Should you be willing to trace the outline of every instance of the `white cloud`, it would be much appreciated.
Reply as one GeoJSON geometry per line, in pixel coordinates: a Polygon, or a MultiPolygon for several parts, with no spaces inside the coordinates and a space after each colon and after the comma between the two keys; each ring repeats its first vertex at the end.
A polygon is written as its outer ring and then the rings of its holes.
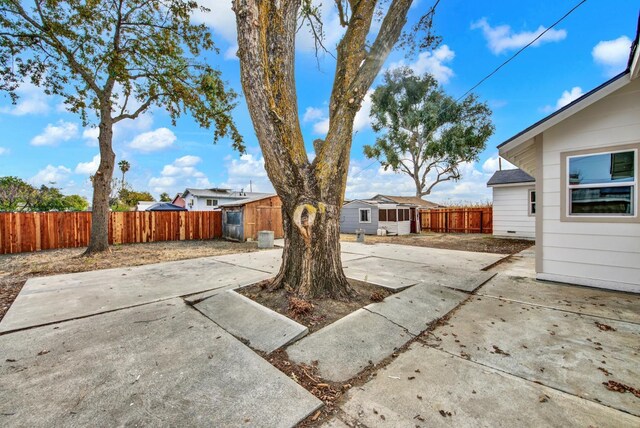
{"type": "Polygon", "coordinates": [[[313,125],[313,130],[315,134],[321,135],[325,135],[328,133],[329,129],[330,121],[328,117],[324,117],[324,118],[320,120],[313,125]]]}
{"type": "Polygon", "coordinates": [[[17,116],[20,116],[32,114],[44,114],[49,112],[50,108],[47,102],[48,98],[40,88],[30,83],[23,83],[16,91],[20,98],[18,100],[16,105],[0,108],[0,112],[17,116]]]}
{"type": "Polygon", "coordinates": [[[307,107],[303,116],[303,122],[307,122],[314,121],[324,118],[325,114],[323,110],[319,108],[311,107],[307,107]]]}
{"type": "Polygon", "coordinates": [[[32,139],[30,144],[34,146],[56,146],[63,141],[68,141],[78,136],[78,128],[75,123],[67,122],[60,120],[57,125],[49,124],[46,126],[43,132],[32,139]]]}
{"type": "Polygon", "coordinates": [[[213,32],[220,36],[229,43],[235,43],[237,39],[236,34],[236,24],[235,15],[232,9],[232,0],[198,0],[199,4],[209,9],[209,13],[198,10],[193,13],[193,22],[200,24],[204,24],[211,28],[213,32]]]}
{"type": "Polygon", "coordinates": [[[78,163],[74,171],[76,174],[89,175],[93,175],[97,170],[99,166],[100,160],[100,154],[96,154],[91,161],[87,162],[82,162],[78,163]]]}
{"type": "Polygon", "coordinates": [[[0,147],[0,155],[5,155],[9,153],[9,149],[2,147],[0,147]]]}
{"type": "Polygon", "coordinates": [[[569,91],[565,90],[560,97],[556,102],[555,106],[548,105],[542,108],[542,111],[546,113],[551,113],[567,105],[580,97],[584,94],[581,88],[576,86],[569,91]]]}
{"type": "Polygon", "coordinates": [[[482,165],[482,171],[488,174],[492,174],[499,169],[501,163],[502,170],[514,169],[518,168],[503,158],[500,163],[498,154],[494,156],[487,159],[482,165]]]}
{"type": "MultiPolygon", "coordinates": [[[[210,12],[195,11],[192,16],[195,23],[204,24],[211,28],[215,34],[219,36],[231,46],[224,52],[224,58],[230,60],[237,60],[236,52],[238,48],[237,43],[236,16],[232,10],[232,0],[198,0],[199,5],[207,7],[210,12]]],[[[323,43],[328,50],[335,51],[335,47],[342,36],[345,30],[340,24],[337,11],[332,1],[313,0],[313,5],[319,7],[323,23],[324,38],[323,43]]],[[[305,24],[296,35],[296,50],[300,52],[315,52],[314,38],[305,24]]]]}
{"type": "Polygon", "coordinates": [[[202,160],[200,157],[191,155],[187,155],[182,157],[175,160],[174,164],[179,167],[192,167],[200,163],[202,160]]]}
{"type": "MultiPolygon", "coordinates": [[[[303,117],[303,122],[311,122],[316,121],[313,125],[313,133],[324,136],[328,133],[330,124],[328,114],[325,109],[310,107],[307,108],[303,117]]],[[[369,117],[372,105],[371,95],[374,93],[371,89],[366,94],[362,101],[361,106],[354,119],[353,133],[358,132],[365,129],[370,126],[371,121],[369,117]]]]}
{"type": "Polygon", "coordinates": [[[229,159],[226,165],[227,169],[227,181],[220,186],[238,190],[243,189],[247,191],[251,189],[255,192],[273,192],[274,190],[272,185],[268,178],[265,168],[265,162],[263,157],[247,153],[242,155],[238,158],[229,159]]]}
{"type": "Polygon", "coordinates": [[[413,70],[416,75],[422,75],[426,73],[433,75],[436,80],[442,84],[446,84],[454,75],[453,70],[445,64],[451,62],[455,56],[455,52],[446,45],[442,45],[432,52],[424,52],[420,53],[416,61],[407,65],[403,59],[390,65],[389,69],[397,68],[402,66],[406,66],[413,70]]]}
{"type": "Polygon", "coordinates": [[[96,126],[91,128],[86,128],[83,130],[82,137],[85,141],[85,145],[92,147],[97,147],[98,146],[98,142],[99,130],[96,126]]]}
{"type": "Polygon", "coordinates": [[[37,186],[44,185],[50,186],[53,182],[57,187],[62,187],[63,182],[66,180],[71,172],[71,170],[61,165],[56,167],[51,165],[47,165],[44,169],[41,170],[34,176],[29,180],[30,183],[37,186]]]}
{"type": "Polygon", "coordinates": [[[151,177],[148,184],[153,191],[157,193],[161,193],[166,191],[171,193],[184,190],[187,187],[210,187],[209,181],[204,173],[194,167],[202,161],[200,157],[191,155],[187,155],[176,159],[170,164],[164,165],[159,177],[151,177]]]}
{"type": "Polygon", "coordinates": [[[158,129],[140,134],[133,139],[129,145],[129,147],[140,151],[141,152],[147,153],[164,149],[170,147],[175,142],[177,138],[171,130],[163,127],[158,129]]]}
{"type": "Polygon", "coordinates": [[[616,39],[605,41],[600,41],[592,50],[592,55],[595,62],[604,67],[606,74],[611,77],[624,70],[625,70],[630,52],[631,40],[626,36],[622,36],[616,39]]]}
{"type": "MultiPolygon", "coordinates": [[[[489,49],[493,54],[497,55],[507,51],[519,49],[525,46],[546,30],[545,26],[540,26],[534,31],[528,31],[514,32],[509,25],[500,25],[492,28],[485,17],[470,25],[472,29],[481,29],[488,44],[489,49]]],[[[537,47],[544,43],[555,42],[566,39],[567,34],[566,30],[559,30],[551,29],[546,33],[531,46],[537,47]]]]}

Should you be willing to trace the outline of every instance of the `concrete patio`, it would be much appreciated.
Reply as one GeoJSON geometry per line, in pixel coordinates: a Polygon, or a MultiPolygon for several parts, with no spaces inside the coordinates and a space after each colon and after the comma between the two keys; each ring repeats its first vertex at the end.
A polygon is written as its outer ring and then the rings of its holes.
{"type": "Polygon", "coordinates": [[[340,410],[324,426],[483,426],[550,425],[615,427],[640,425],[640,400],[631,393],[610,392],[602,383],[611,380],[637,388],[640,384],[640,296],[533,281],[531,252],[524,252],[486,272],[481,270],[503,258],[499,255],[380,244],[343,243],[343,259],[346,275],[400,291],[379,303],[371,304],[309,336],[306,328],[230,290],[271,277],[279,268],[281,249],[29,280],[0,325],[0,425],[5,426],[111,426],[115,425],[292,427],[322,406],[321,402],[284,373],[273,367],[254,350],[266,353],[285,346],[291,360],[308,363],[318,361],[319,375],[328,380],[347,381],[366,367],[375,369],[367,382],[351,390],[339,403],[340,410]],[[412,340],[412,344],[387,365],[375,366],[412,340]],[[447,314],[450,318],[443,324],[423,333],[447,314]]]}

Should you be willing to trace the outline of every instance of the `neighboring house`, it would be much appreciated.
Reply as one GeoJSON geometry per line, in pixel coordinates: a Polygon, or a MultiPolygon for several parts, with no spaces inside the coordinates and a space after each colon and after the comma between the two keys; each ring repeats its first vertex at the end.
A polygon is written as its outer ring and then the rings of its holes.
{"type": "Polygon", "coordinates": [[[639,26],[626,71],[613,78],[501,144],[498,149],[501,156],[535,177],[536,203],[536,270],[538,279],[556,281],[640,293],[640,223],[638,194],[640,167],[640,73],[638,41],[639,26]]]}
{"type": "Polygon", "coordinates": [[[354,200],[343,205],[340,220],[341,233],[356,233],[356,230],[360,229],[364,230],[365,234],[373,235],[377,234],[378,229],[384,229],[388,235],[405,235],[411,233],[411,227],[412,223],[410,214],[411,208],[415,209],[414,205],[401,204],[395,203],[387,203],[372,199],[370,200],[354,200]]]}
{"type": "Polygon", "coordinates": [[[222,210],[222,228],[224,238],[243,242],[247,240],[258,240],[258,231],[273,231],[276,239],[282,238],[284,235],[282,217],[282,206],[280,198],[275,194],[268,194],[227,203],[220,206],[222,210]]]}
{"type": "Polygon", "coordinates": [[[152,201],[139,201],[136,206],[136,211],[146,211],[149,210],[147,209],[158,202],[152,201]]]}
{"type": "Polygon", "coordinates": [[[185,201],[182,197],[182,194],[178,192],[172,201],[172,204],[181,207],[185,208],[185,201]]]}
{"type": "Polygon", "coordinates": [[[535,239],[535,226],[536,204],[535,179],[520,169],[513,169],[509,170],[500,170],[495,172],[486,185],[492,188],[493,194],[493,236],[506,237],[535,239]]]}
{"type": "Polygon", "coordinates": [[[270,195],[266,193],[235,191],[229,189],[219,188],[203,189],[187,188],[182,195],[186,208],[190,211],[209,211],[217,209],[222,204],[234,202],[244,199],[259,197],[270,195]]]}
{"type": "Polygon", "coordinates": [[[428,210],[436,208],[440,208],[443,206],[436,203],[425,200],[415,196],[400,196],[384,195],[378,194],[371,199],[385,203],[399,204],[405,206],[409,206],[410,224],[410,233],[420,233],[421,227],[420,210],[428,210]]]}
{"type": "Polygon", "coordinates": [[[158,202],[160,203],[156,203],[145,210],[148,211],[154,212],[157,211],[188,211],[183,207],[182,207],[166,202],[158,202]]]}

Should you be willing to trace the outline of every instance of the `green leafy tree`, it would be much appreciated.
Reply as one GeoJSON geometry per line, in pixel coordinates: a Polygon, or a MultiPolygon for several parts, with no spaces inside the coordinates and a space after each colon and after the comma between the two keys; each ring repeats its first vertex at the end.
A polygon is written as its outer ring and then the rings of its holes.
{"type": "Polygon", "coordinates": [[[63,197],[63,201],[66,211],[86,211],[89,206],[87,199],[79,195],[73,194],[75,195],[70,195],[63,197]]]}
{"type": "Polygon", "coordinates": [[[491,120],[491,111],[485,103],[478,102],[476,95],[471,95],[459,102],[445,93],[433,76],[426,74],[422,77],[416,76],[410,68],[400,68],[385,73],[384,84],[376,88],[372,96],[371,116],[373,120],[373,129],[381,134],[373,145],[364,146],[364,152],[367,157],[378,159],[384,168],[409,175],[414,180],[417,197],[427,196],[438,183],[462,178],[459,168],[460,163],[477,161],[479,153],[483,151],[487,140],[495,132],[491,120]]]}
{"type": "Polygon", "coordinates": [[[146,191],[140,192],[123,188],[119,194],[119,198],[120,202],[126,206],[131,208],[135,207],[138,203],[142,201],[155,201],[154,197],[150,193],[146,191]]]}
{"type": "Polygon", "coordinates": [[[167,192],[164,192],[160,194],[160,201],[163,202],[172,202],[172,198],[170,196],[167,192]]]}
{"type": "Polygon", "coordinates": [[[214,140],[230,135],[236,148],[243,149],[242,140],[229,113],[234,106],[235,94],[226,89],[219,72],[203,62],[204,55],[216,51],[210,34],[204,25],[193,25],[190,21],[192,12],[200,7],[194,0],[98,0],[40,1],[2,0],[0,10],[0,90],[8,91],[15,102],[17,96],[15,91],[25,79],[43,88],[46,93],[61,96],[68,110],[79,115],[84,125],[94,122],[99,130],[100,163],[93,180],[93,218],[90,242],[85,254],[108,250],[109,194],[116,159],[112,146],[114,124],[124,120],[134,120],[153,106],[165,109],[175,124],[178,117],[189,112],[198,124],[206,128],[214,126],[214,140]]]}
{"type": "Polygon", "coordinates": [[[31,207],[33,211],[64,211],[65,207],[63,200],[64,196],[58,188],[51,186],[42,185],[38,190],[34,199],[31,207]]]}
{"type": "Polygon", "coordinates": [[[4,177],[0,177],[0,211],[23,211],[28,209],[36,193],[36,189],[25,181],[15,176],[6,176],[4,177]]]}

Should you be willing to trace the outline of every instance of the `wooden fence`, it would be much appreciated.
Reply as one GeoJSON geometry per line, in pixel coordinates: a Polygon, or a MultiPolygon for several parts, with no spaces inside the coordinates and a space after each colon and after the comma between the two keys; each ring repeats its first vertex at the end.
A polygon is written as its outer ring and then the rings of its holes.
{"type": "Polygon", "coordinates": [[[484,208],[451,208],[424,210],[420,210],[421,226],[421,230],[426,231],[445,233],[482,233],[491,234],[493,231],[493,214],[492,207],[486,207],[484,208]]]}
{"type": "MultiPolygon", "coordinates": [[[[88,245],[90,236],[92,214],[88,212],[50,212],[45,213],[0,213],[0,254],[6,254],[64,248],[84,247],[88,245]]],[[[192,240],[217,238],[222,236],[222,221],[221,212],[207,211],[179,212],[141,212],[110,212],[109,233],[109,244],[121,244],[181,240],[192,240]]]]}

